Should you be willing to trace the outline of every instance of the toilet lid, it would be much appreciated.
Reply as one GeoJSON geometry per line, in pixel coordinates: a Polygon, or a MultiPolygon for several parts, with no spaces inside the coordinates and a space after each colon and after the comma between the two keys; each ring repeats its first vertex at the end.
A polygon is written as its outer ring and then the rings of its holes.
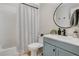
{"type": "Polygon", "coordinates": [[[33,43],[28,46],[30,50],[31,49],[37,49],[43,47],[43,44],[41,43],[33,43]]]}

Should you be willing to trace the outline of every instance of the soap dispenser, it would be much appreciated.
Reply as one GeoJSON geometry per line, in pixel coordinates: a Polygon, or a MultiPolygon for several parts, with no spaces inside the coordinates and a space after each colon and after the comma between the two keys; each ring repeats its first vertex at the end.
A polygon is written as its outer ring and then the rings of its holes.
{"type": "Polygon", "coordinates": [[[63,30],[62,33],[63,31],[63,36],[66,36],[66,30],[64,28],[63,30]]]}
{"type": "Polygon", "coordinates": [[[58,35],[61,35],[61,29],[59,27],[58,31],[58,35]]]}

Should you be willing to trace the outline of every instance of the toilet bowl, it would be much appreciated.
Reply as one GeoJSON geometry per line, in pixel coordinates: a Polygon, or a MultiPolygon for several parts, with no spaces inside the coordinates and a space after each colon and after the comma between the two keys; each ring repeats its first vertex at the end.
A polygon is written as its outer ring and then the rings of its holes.
{"type": "Polygon", "coordinates": [[[28,48],[31,52],[31,56],[37,56],[37,53],[38,49],[43,47],[43,37],[40,37],[38,42],[34,43],[28,45],[28,48]]]}

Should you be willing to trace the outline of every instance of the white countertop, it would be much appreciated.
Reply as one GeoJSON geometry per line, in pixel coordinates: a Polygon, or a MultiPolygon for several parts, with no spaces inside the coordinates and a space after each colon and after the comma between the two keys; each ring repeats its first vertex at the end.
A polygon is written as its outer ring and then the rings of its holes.
{"type": "Polygon", "coordinates": [[[61,41],[62,42],[69,43],[74,45],[79,46],[79,38],[75,38],[71,36],[63,36],[59,35],[47,34],[48,35],[44,35],[44,37],[51,38],[53,40],[61,41]]]}

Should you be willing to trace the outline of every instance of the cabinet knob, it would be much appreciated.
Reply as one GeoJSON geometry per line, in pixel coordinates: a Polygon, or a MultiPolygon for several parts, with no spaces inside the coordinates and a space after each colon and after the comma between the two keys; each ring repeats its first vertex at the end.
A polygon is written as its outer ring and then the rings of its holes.
{"type": "Polygon", "coordinates": [[[53,49],[53,52],[55,52],[55,49],[53,49]]]}

